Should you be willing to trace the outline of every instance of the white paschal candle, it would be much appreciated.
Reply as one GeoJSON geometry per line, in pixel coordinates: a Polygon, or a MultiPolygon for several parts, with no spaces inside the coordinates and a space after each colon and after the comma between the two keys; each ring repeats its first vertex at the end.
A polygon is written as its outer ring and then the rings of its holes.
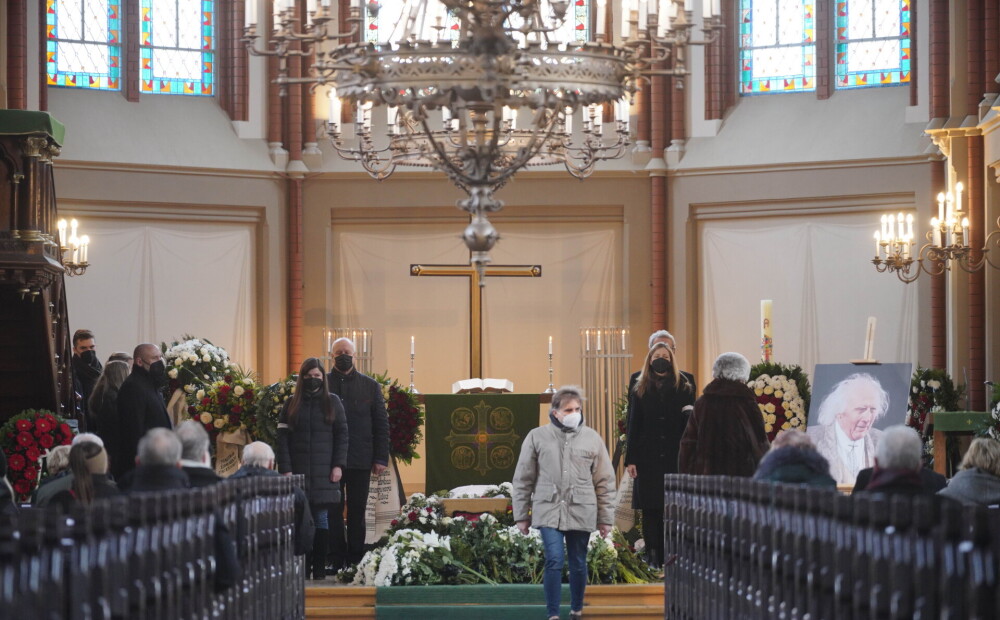
{"type": "Polygon", "coordinates": [[[773,300],[761,300],[761,344],[763,349],[762,354],[763,360],[769,362],[771,357],[773,342],[772,334],[773,334],[772,312],[773,306],[773,300]]]}

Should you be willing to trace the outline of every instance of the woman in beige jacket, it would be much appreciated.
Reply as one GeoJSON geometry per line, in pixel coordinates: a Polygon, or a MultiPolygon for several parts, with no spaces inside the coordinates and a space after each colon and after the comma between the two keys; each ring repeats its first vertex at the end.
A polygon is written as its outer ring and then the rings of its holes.
{"type": "Polygon", "coordinates": [[[549,424],[532,430],[523,442],[513,481],[513,508],[515,520],[522,533],[527,534],[530,524],[540,530],[545,554],[543,583],[549,619],[559,617],[562,569],[568,555],[571,601],[570,618],[581,618],[587,575],[586,556],[590,533],[598,528],[604,537],[610,533],[613,521],[613,501],[615,493],[615,477],[606,446],[594,430],[583,425],[582,414],[583,395],[578,387],[569,386],[562,388],[553,395],[549,424]]]}

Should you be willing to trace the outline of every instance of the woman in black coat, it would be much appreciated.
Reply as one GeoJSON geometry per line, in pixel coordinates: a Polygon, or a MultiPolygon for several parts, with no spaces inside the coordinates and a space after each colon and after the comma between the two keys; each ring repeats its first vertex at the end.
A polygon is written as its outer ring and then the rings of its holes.
{"type": "Polygon", "coordinates": [[[123,361],[113,360],[105,365],[102,373],[94,387],[88,403],[88,431],[97,434],[104,442],[107,447],[115,445],[116,438],[114,432],[117,420],[117,406],[118,392],[131,370],[129,364],[123,361]]]}
{"type": "Polygon", "coordinates": [[[293,397],[287,402],[279,417],[277,451],[278,468],[281,473],[302,474],[305,478],[305,490],[316,527],[313,550],[307,557],[307,574],[316,579],[325,579],[325,561],[329,537],[329,513],[331,506],[341,501],[340,482],[346,462],[348,446],[348,430],[344,408],[339,398],[329,392],[326,375],[319,358],[307,358],[301,366],[293,397]]]}
{"type": "Polygon", "coordinates": [[[648,352],[638,380],[629,396],[628,442],[625,463],[629,475],[635,479],[633,494],[633,507],[642,510],[643,535],[647,550],[647,560],[651,566],[658,567],[663,563],[663,543],[664,474],[677,472],[679,445],[695,400],[694,387],[684,374],[679,373],[670,349],[665,343],[656,343],[648,352]]]}

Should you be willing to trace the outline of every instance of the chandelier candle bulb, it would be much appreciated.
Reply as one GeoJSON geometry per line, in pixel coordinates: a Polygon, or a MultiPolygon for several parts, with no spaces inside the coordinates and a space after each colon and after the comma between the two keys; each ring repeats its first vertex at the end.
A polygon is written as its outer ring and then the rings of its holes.
{"type": "Polygon", "coordinates": [[[959,213],[962,209],[962,194],[964,190],[964,185],[960,182],[955,183],[955,210],[959,213]]]}
{"type": "Polygon", "coordinates": [[[943,222],[944,218],[944,210],[945,196],[943,192],[942,192],[937,195],[938,209],[938,220],[943,222]]]}
{"type": "Polygon", "coordinates": [[[712,0],[712,16],[721,16],[721,0],[712,0]]]}
{"type": "Polygon", "coordinates": [[[331,88],[329,92],[329,97],[330,101],[329,106],[329,122],[333,131],[338,132],[341,119],[342,109],[342,100],[338,97],[336,88],[331,88]]]}
{"type": "Polygon", "coordinates": [[[572,123],[573,119],[573,107],[566,107],[564,110],[564,122],[565,134],[570,137],[573,133],[572,123]]]}
{"type": "Polygon", "coordinates": [[[963,218],[961,223],[962,227],[962,245],[966,246],[970,245],[970,231],[969,220],[966,216],[965,218],[963,218]]]}
{"type": "Polygon", "coordinates": [[[590,350],[590,335],[589,330],[585,330],[585,349],[588,353],[590,350]]]}
{"type": "Polygon", "coordinates": [[[905,220],[904,215],[901,211],[897,217],[897,228],[898,226],[897,234],[897,238],[902,239],[905,237],[905,233],[903,224],[905,220]]]}
{"type": "Polygon", "coordinates": [[[693,11],[693,8],[694,0],[685,0],[684,3],[684,10],[688,12],[693,11]]]}
{"type": "Polygon", "coordinates": [[[880,248],[881,250],[880,241],[880,234],[877,230],[874,234],[875,246],[875,258],[878,259],[880,258],[880,248]]]}
{"type": "Polygon", "coordinates": [[[398,134],[398,124],[397,126],[399,110],[397,106],[389,106],[387,109],[387,118],[388,132],[391,134],[398,134]]]}
{"type": "Polygon", "coordinates": [[[595,31],[596,36],[603,36],[605,33],[605,22],[607,18],[607,0],[597,0],[596,30],[595,31]]]}
{"type": "Polygon", "coordinates": [[[70,222],[70,239],[71,243],[77,241],[78,222],[74,217],[70,222]]]}
{"type": "Polygon", "coordinates": [[[57,224],[59,243],[60,247],[65,249],[66,245],[66,235],[67,223],[65,219],[60,219],[57,224]]]}
{"type": "Polygon", "coordinates": [[[647,26],[648,4],[647,0],[639,0],[638,13],[638,29],[641,34],[648,30],[647,26]]]}
{"type": "Polygon", "coordinates": [[[704,19],[709,19],[712,15],[712,5],[711,0],[702,0],[702,15],[704,19]]]}
{"type": "Polygon", "coordinates": [[[88,263],[89,239],[89,235],[83,235],[80,240],[81,242],[80,262],[84,264],[88,263]]]}
{"type": "Polygon", "coordinates": [[[621,339],[622,351],[625,351],[626,347],[626,330],[622,329],[621,335],[621,339]]]}
{"type": "Polygon", "coordinates": [[[892,215],[887,215],[886,217],[888,225],[887,240],[893,240],[896,238],[895,231],[895,225],[894,227],[895,220],[892,215]]]}
{"type": "Polygon", "coordinates": [[[907,214],[906,218],[907,228],[907,236],[911,239],[914,237],[913,232],[913,214],[907,214]]]}
{"type": "Polygon", "coordinates": [[[256,23],[256,17],[257,9],[256,0],[245,0],[245,26],[250,27],[256,23]]]}
{"type": "Polygon", "coordinates": [[[933,234],[933,245],[940,247],[941,245],[941,236],[940,221],[936,218],[932,218],[931,223],[931,227],[933,234]]]}

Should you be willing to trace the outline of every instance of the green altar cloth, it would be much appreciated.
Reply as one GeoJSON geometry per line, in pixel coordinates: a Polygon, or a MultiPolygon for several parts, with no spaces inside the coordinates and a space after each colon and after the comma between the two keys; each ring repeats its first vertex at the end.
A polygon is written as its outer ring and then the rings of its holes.
{"type": "Polygon", "coordinates": [[[505,394],[480,393],[452,395],[425,395],[426,419],[425,431],[427,461],[426,488],[427,494],[464,485],[498,484],[512,479],[519,455],[521,443],[529,431],[538,425],[539,411],[539,398],[537,394],[505,394]]]}
{"type": "Polygon", "coordinates": [[[989,422],[990,414],[986,412],[955,411],[953,412],[935,412],[933,416],[934,431],[963,432],[973,432],[977,431],[989,422]]]}
{"type": "Polygon", "coordinates": [[[49,114],[45,112],[20,110],[0,110],[0,135],[35,135],[44,134],[50,136],[60,146],[63,142],[65,131],[65,126],[49,114]]]}

